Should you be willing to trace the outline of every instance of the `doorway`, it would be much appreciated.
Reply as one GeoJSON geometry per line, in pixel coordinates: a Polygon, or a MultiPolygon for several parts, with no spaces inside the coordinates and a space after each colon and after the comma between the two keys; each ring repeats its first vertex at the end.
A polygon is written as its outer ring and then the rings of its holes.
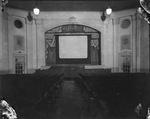
{"type": "Polygon", "coordinates": [[[24,74],[25,72],[25,57],[23,56],[15,56],[14,59],[14,63],[15,61],[14,66],[14,73],[17,74],[24,74]]]}
{"type": "Polygon", "coordinates": [[[130,73],[131,71],[131,56],[121,56],[121,61],[120,59],[121,63],[120,64],[120,69],[119,67],[120,71],[121,72],[126,73],[130,73]]]}

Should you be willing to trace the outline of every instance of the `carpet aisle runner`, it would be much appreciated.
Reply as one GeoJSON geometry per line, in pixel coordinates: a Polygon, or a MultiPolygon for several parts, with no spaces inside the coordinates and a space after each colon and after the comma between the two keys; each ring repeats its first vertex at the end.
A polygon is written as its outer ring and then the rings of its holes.
{"type": "Polygon", "coordinates": [[[98,119],[102,118],[102,117],[99,111],[93,103],[88,103],[82,96],[80,92],[80,89],[76,86],[74,81],[72,80],[67,80],[63,82],[62,89],[61,93],[60,93],[58,98],[56,99],[55,110],[52,114],[49,115],[50,119],[98,119]]]}

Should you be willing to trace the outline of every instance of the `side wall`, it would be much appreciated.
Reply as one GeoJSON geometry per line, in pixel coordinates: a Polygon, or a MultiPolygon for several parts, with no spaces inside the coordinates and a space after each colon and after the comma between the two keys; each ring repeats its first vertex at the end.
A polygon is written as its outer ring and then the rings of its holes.
{"type": "Polygon", "coordinates": [[[148,24],[142,19],[137,15],[136,10],[132,9],[118,12],[113,12],[111,16],[106,16],[106,20],[102,22],[101,18],[102,12],[45,12],[41,12],[40,15],[36,16],[32,13],[31,14],[33,19],[30,22],[27,17],[29,12],[13,9],[7,9],[6,13],[0,13],[0,19],[2,19],[0,23],[0,33],[3,37],[0,38],[0,50],[1,48],[0,57],[0,65],[1,73],[5,71],[5,73],[15,73],[15,65],[16,59],[22,58],[24,65],[24,73],[33,73],[35,70],[40,68],[45,65],[45,32],[48,30],[58,26],[69,24],[78,24],[88,26],[97,30],[101,32],[101,63],[104,68],[108,68],[112,69],[112,72],[122,72],[122,65],[124,58],[128,58],[127,59],[131,65],[130,70],[132,72],[148,72],[149,64],[149,55],[148,24]],[[24,26],[20,28],[17,28],[14,23],[16,20],[20,20],[24,26]]]}
{"type": "Polygon", "coordinates": [[[122,66],[125,60],[130,64],[130,72],[149,72],[149,27],[147,23],[139,14],[136,10],[137,9],[131,9],[133,10],[128,10],[117,12],[112,16],[113,18],[113,48],[114,52],[113,57],[114,60],[113,65],[114,72],[123,72],[123,66],[122,66]]]}

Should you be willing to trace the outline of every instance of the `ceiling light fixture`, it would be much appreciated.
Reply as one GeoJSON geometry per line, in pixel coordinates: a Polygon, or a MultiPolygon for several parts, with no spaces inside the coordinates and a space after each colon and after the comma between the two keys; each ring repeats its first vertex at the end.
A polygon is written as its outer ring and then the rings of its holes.
{"type": "Polygon", "coordinates": [[[110,1],[108,0],[108,8],[106,10],[106,14],[109,15],[112,13],[112,9],[110,7],[110,1]]]}
{"type": "Polygon", "coordinates": [[[106,10],[106,14],[109,15],[112,13],[112,10],[109,6],[106,10]]]}
{"type": "Polygon", "coordinates": [[[33,9],[33,11],[35,15],[39,15],[40,10],[36,7],[33,9]]]}
{"type": "Polygon", "coordinates": [[[36,6],[33,10],[33,12],[35,15],[39,15],[40,11],[38,7],[37,9],[37,0],[36,2],[36,6]]]}

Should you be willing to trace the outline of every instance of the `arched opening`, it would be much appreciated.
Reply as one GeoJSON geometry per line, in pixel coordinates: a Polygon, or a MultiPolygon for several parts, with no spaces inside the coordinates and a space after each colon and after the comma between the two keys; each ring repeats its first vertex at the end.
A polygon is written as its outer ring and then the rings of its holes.
{"type": "Polygon", "coordinates": [[[101,65],[101,35],[100,31],[96,30],[93,28],[87,26],[75,24],[66,24],[68,25],[64,25],[56,27],[45,32],[45,54],[46,66],[52,65],[55,64],[86,64],[101,65]]]}

